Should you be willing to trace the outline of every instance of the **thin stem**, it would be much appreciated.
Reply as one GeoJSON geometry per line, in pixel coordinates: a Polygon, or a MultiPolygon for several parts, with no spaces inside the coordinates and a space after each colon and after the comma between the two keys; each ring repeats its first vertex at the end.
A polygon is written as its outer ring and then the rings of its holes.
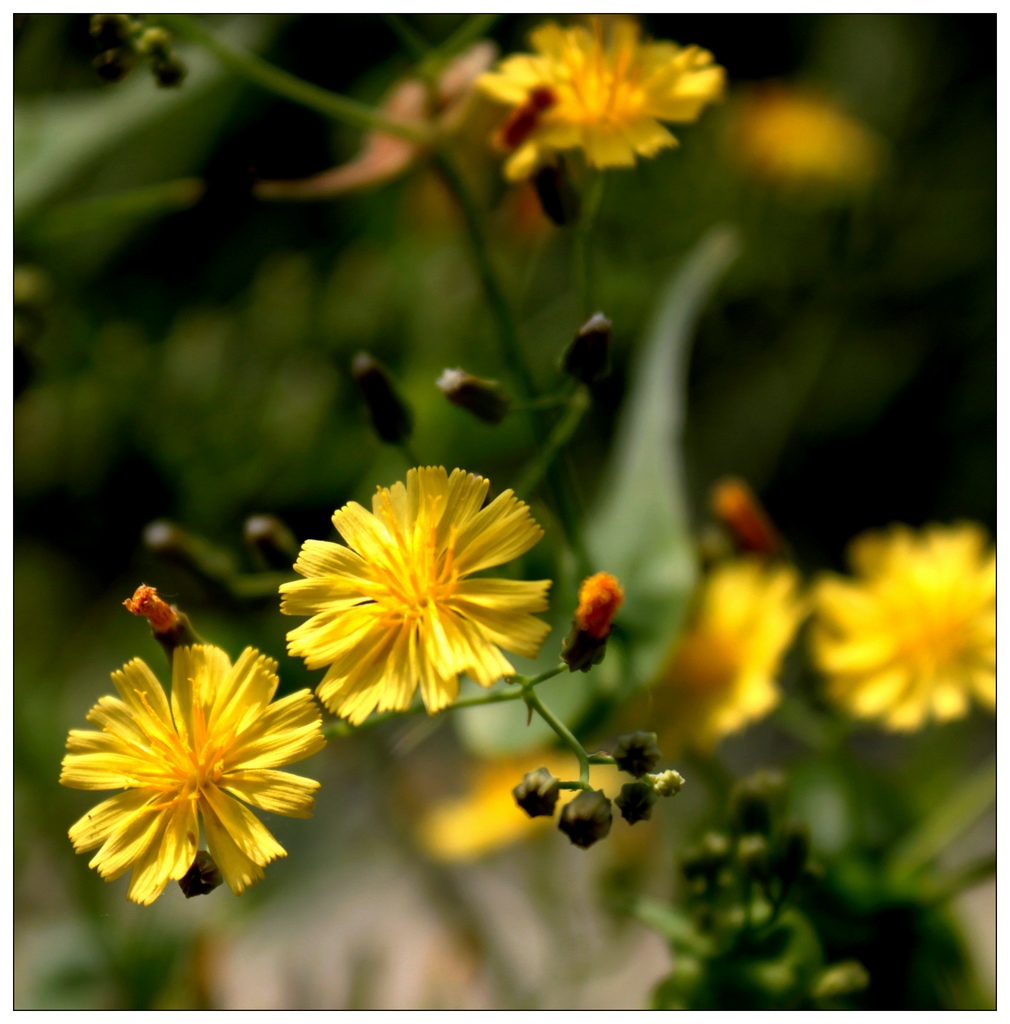
{"type": "Polygon", "coordinates": [[[497,20],[501,17],[501,13],[483,13],[472,15],[435,49],[440,58],[445,59],[464,49],[487,33],[497,20]]]}
{"type": "Polygon", "coordinates": [[[415,467],[419,467],[423,464],[418,458],[416,452],[409,441],[403,440],[397,446],[404,456],[409,466],[415,467]]]}
{"type": "Polygon", "coordinates": [[[995,853],[960,868],[934,882],[930,889],[930,899],[935,902],[943,902],[995,876],[997,867],[995,853]]]}
{"type": "MultiPolygon", "coordinates": [[[[534,687],[566,670],[568,666],[562,663],[530,679],[519,675],[505,679],[507,683],[519,685],[519,689],[494,691],[484,695],[458,700],[445,710],[477,707],[524,699],[534,687]]],[[[404,710],[394,710],[373,714],[362,723],[355,725],[345,720],[338,720],[323,730],[323,734],[327,739],[340,738],[364,731],[391,719],[409,715],[420,715],[428,712],[423,703],[418,703],[404,710]]]]}
{"type": "Polygon", "coordinates": [[[545,475],[549,471],[554,460],[572,438],[590,404],[589,392],[585,385],[580,385],[568,399],[566,413],[555,425],[546,443],[527,466],[516,485],[516,491],[521,494],[531,493],[540,483],[545,475]]]}
{"type": "Polygon", "coordinates": [[[976,773],[960,786],[954,787],[946,800],[941,802],[898,847],[892,855],[891,866],[896,873],[903,875],[912,873],[924,866],[944,849],[987,810],[995,798],[996,766],[994,755],[976,773]]]}
{"type": "Polygon", "coordinates": [[[605,176],[597,172],[586,190],[582,211],[575,227],[574,242],[577,284],[580,308],[578,315],[582,318],[590,316],[592,312],[594,289],[591,249],[591,234],[602,198],[605,176]]]}
{"type": "Polygon", "coordinates": [[[207,29],[194,17],[184,14],[160,14],[158,20],[178,36],[204,48],[230,69],[271,92],[316,111],[324,116],[367,130],[375,130],[414,142],[426,142],[430,134],[421,128],[388,118],[367,105],[307,82],[269,63],[258,56],[225,41],[207,29]]]}
{"type": "Polygon", "coordinates": [[[588,754],[576,738],[562,721],[555,716],[543,703],[531,686],[523,687],[522,696],[526,704],[541,717],[578,759],[580,768],[580,782],[583,788],[588,785],[590,764],[588,754]]]}
{"type": "Polygon", "coordinates": [[[429,54],[430,48],[428,44],[400,15],[393,13],[384,13],[380,16],[397,37],[415,61],[421,61],[429,54]]]}

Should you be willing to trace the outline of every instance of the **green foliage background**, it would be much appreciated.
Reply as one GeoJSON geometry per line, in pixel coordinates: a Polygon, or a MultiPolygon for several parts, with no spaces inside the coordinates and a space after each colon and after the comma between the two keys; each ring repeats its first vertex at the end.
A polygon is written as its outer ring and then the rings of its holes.
{"type": "MultiPolygon", "coordinates": [[[[327,536],[332,509],[403,477],[405,461],[373,436],[347,368],[363,347],[389,366],[416,412],[415,448],[424,461],[486,474],[497,490],[512,484],[531,452],[527,425],[516,415],[497,428],[477,424],[444,401],[433,382],[447,365],[509,382],[455,212],[425,167],[382,189],[329,202],[272,205],[250,197],[251,177],[295,178],[327,168],[356,151],[360,135],[236,79],[207,56],[180,46],[190,73],[180,91],[158,91],[142,67],[120,86],[101,87],[93,76],[85,15],[30,15],[15,21],[16,261],[37,283],[15,312],[15,904],[18,944],[16,1001],[23,1007],[212,1005],[223,999],[212,952],[271,902],[295,900],[302,866],[328,864],[334,887],[345,884],[376,847],[406,849],[406,836],[388,821],[418,797],[383,785],[382,741],[358,738],[309,762],[325,783],[316,822],[270,822],[291,855],[233,910],[226,895],[147,909],[125,905],[121,883],[105,887],[64,835],[90,799],[56,785],[65,736],[104,691],[110,671],[136,655],[161,668],[161,651],[120,603],[144,580],[188,610],[202,634],[235,654],[251,643],[279,659],[285,690],[316,682],[284,654],[285,623],[273,597],[243,603],[144,550],[142,528],[166,517],[223,549],[245,571],[260,568],[241,542],[243,519],[259,511],[280,514],[300,537],[327,536]],[[155,214],[99,201],[120,192],[192,177],[207,182],[203,199],[155,214]]],[[[659,16],[645,22],[651,35],[704,44],[729,71],[729,100],[680,132],[682,148],[610,176],[594,236],[596,304],[614,320],[614,368],[570,448],[582,507],[601,510],[600,486],[642,338],[675,270],[716,224],[734,231],[740,252],[700,314],[685,376],[686,396],[668,395],[684,433],[671,479],[684,479],[673,499],[700,525],[708,486],[723,473],[741,474],[758,490],[804,567],[841,567],[845,542],[866,527],[971,518],[995,530],[995,20],[989,16],[659,16]],[[877,187],[853,203],[779,192],[746,177],[727,138],[738,89],[767,78],[812,84],[833,96],[885,139],[890,157],[877,187]]],[[[568,235],[525,214],[482,145],[493,116],[464,153],[466,173],[489,208],[493,255],[519,305],[525,351],[543,387],[557,381],[556,361],[580,320],[568,235]]],[[[387,25],[377,16],[255,16],[218,20],[221,33],[307,80],[373,103],[410,65],[387,25]]],[[[928,746],[969,767],[993,745],[991,722],[976,721],[865,753],[871,763],[921,766],[928,746]]],[[[443,725],[429,754],[407,754],[404,771],[423,792],[452,791],[462,746],[443,725]]],[[[489,753],[522,728],[499,719],[464,727],[462,743],[489,753]]],[[[546,504],[527,494],[549,535],[526,569],[551,576],[561,542],[546,504]]],[[[382,1005],[383,977],[365,964],[348,984],[359,1005],[382,1005]]],[[[640,536],[656,529],[655,513],[632,493],[616,515],[640,536]]],[[[492,32],[504,52],[522,48],[532,19],[503,17],[492,32]]],[[[434,43],[458,25],[452,15],[412,17],[410,23],[434,43]]],[[[645,682],[618,657],[600,686],[645,682]]],[[[571,614],[564,577],[553,618],[571,614]]],[[[751,747],[729,747],[742,771],[751,747]]],[[[655,975],[628,996],[641,1005],[655,975]]],[[[542,990],[524,998],[553,1006],[542,990]]]]}

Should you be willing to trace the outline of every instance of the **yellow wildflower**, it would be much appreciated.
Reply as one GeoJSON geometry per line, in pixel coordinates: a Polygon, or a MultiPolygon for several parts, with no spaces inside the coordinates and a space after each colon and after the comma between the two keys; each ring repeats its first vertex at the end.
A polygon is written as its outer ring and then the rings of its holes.
{"type": "Polygon", "coordinates": [[[990,709],[995,707],[996,559],[982,528],[968,523],[948,527],[931,525],[918,532],[902,525],[861,535],[850,546],[849,558],[858,578],[850,580],[828,575],[816,589],[817,618],[812,640],[818,666],[831,677],[830,692],[833,698],[854,716],[880,719],[885,727],[896,730],[918,729],[930,716],[941,722],[966,715],[971,695],[990,709]]]}
{"type": "Polygon", "coordinates": [[[376,490],[371,513],[353,501],[335,512],[332,521],[348,546],[322,541],[306,540],[294,569],[306,578],[281,585],[282,613],[312,617],[288,634],[290,655],[303,657],[309,669],[329,667],[316,692],[330,710],[358,725],[375,709],[406,710],[419,686],[427,711],[432,714],[451,704],[458,694],[460,673],[466,673],[485,688],[515,670],[498,648],[534,658],[550,627],[532,614],[546,609],[549,581],[524,581],[465,577],[528,552],[544,533],[510,489],[482,508],[490,482],[456,468],[450,477],[442,466],[409,470],[406,483],[376,490]]]}
{"type": "Polygon", "coordinates": [[[770,713],[781,697],[775,680],[784,656],[804,616],[806,607],[798,595],[799,579],[793,568],[748,556],[716,566],[703,583],[690,623],[674,648],[670,660],[652,692],[658,715],[659,744],[665,753],[690,747],[707,753],[721,738],[770,713]]]}
{"type": "Polygon", "coordinates": [[[669,42],[641,42],[638,24],[624,19],[616,20],[606,41],[599,20],[594,18],[592,30],[581,26],[565,29],[551,22],[532,32],[531,43],[536,53],[514,55],[501,61],[497,70],[481,76],[477,85],[491,97],[513,109],[498,135],[499,145],[511,153],[504,170],[510,181],[526,178],[557,151],[581,148],[589,164],[599,168],[634,165],[637,156],[651,157],[678,142],[660,122],[693,123],[706,105],[722,97],[726,74],[709,52],[697,46],[681,47],[669,42]]]}
{"type": "Polygon", "coordinates": [[[738,159],[758,177],[789,186],[807,185],[839,187],[859,187],[867,185],[878,175],[883,158],[883,146],[870,130],[846,114],[827,98],[779,85],[755,88],[741,100],[731,132],[733,150],[738,159]]]}
{"type": "Polygon", "coordinates": [[[287,854],[263,824],[243,804],[292,817],[310,817],[318,782],[274,769],[310,756],[326,744],[319,727],[322,716],[307,689],[270,704],[278,685],[275,661],[248,647],[233,667],[224,651],[210,645],[175,648],[171,700],[144,661],[136,658],[111,676],[120,697],[102,697],[86,718],[103,731],[71,730],[60,781],[68,787],[89,790],[124,789],[95,807],[68,831],[77,853],[100,847],[90,863],[108,881],[133,868],[127,898],[148,905],[160,895],[168,881],[181,879],[194,863],[202,820],[207,846],[227,884],[237,895],[263,876],[262,866],[287,854]]]}

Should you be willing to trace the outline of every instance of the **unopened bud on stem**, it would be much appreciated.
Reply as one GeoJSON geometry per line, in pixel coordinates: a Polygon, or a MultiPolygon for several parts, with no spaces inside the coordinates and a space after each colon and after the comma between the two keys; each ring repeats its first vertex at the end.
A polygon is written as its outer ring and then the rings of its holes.
{"type": "Polygon", "coordinates": [[[510,399],[498,382],[479,378],[459,368],[444,370],[436,383],[451,403],[467,411],[480,420],[495,426],[504,419],[510,409],[510,399]]]}
{"type": "Polygon", "coordinates": [[[397,393],[392,381],[385,368],[366,352],[360,352],[352,361],[352,373],[368,408],[375,431],[384,442],[391,444],[401,444],[409,439],[413,425],[413,417],[409,408],[397,393]]]}

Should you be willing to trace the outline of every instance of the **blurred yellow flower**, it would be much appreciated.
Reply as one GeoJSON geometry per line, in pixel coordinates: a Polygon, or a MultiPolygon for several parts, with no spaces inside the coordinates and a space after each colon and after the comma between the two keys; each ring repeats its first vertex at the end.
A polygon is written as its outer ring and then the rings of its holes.
{"type": "Polygon", "coordinates": [[[723,97],[726,74],[708,51],[696,46],[681,47],[669,42],[641,42],[638,24],[618,18],[606,39],[599,19],[593,19],[592,31],[582,26],[565,29],[551,22],[532,32],[531,43],[536,53],[514,55],[501,61],[497,70],[481,76],[477,85],[493,99],[511,107],[513,111],[497,136],[500,146],[511,153],[504,170],[510,181],[526,178],[557,151],[581,148],[589,165],[600,168],[635,165],[636,155],[650,157],[678,142],[660,122],[693,123],[706,105],[723,97]]]}
{"type": "MultiPolygon", "coordinates": [[[[557,814],[532,818],[516,804],[512,789],[522,781],[525,774],[542,766],[561,780],[578,776],[578,765],[573,756],[552,751],[498,759],[476,765],[467,791],[460,796],[437,803],[422,817],[417,829],[417,837],[422,847],[433,859],[448,862],[466,862],[476,860],[551,827],[557,828],[557,814]]],[[[619,792],[622,780],[619,772],[610,765],[591,767],[590,784],[614,797],[619,792]]],[[[578,790],[560,790],[558,809],[574,797],[578,790]]]]}
{"type": "Polygon", "coordinates": [[[68,787],[89,790],[125,789],[95,807],[68,831],[77,853],[100,847],[90,864],[108,881],[133,868],[127,898],[144,905],[155,901],[169,880],[181,879],[195,862],[202,819],[207,846],[225,880],[236,895],[263,876],[262,866],[287,853],[265,827],[240,801],[262,810],[293,817],[310,817],[318,782],[273,769],[306,758],[325,746],[318,706],[307,689],[270,704],[278,685],[276,662],[248,647],[233,667],[226,653],[211,645],[175,648],[171,700],[143,660],[135,659],[111,675],[120,697],[102,697],[86,718],[103,731],[71,730],[60,781],[68,787]]]}
{"type": "Polygon", "coordinates": [[[525,505],[508,489],[482,509],[490,485],[486,479],[457,469],[449,476],[443,467],[410,469],[406,483],[376,490],[372,513],[353,501],[334,513],[333,523],[348,545],[306,540],[294,568],[306,578],[281,585],[282,613],[312,617],[288,634],[290,655],[303,657],[309,669],[328,668],[316,692],[330,710],[358,725],[375,709],[406,710],[419,686],[430,715],[453,703],[458,694],[460,673],[466,673],[485,688],[515,670],[498,648],[534,658],[550,627],[532,614],[546,609],[549,580],[466,579],[473,573],[508,561],[530,550],[544,534],[525,505]]]}
{"type": "Polygon", "coordinates": [[[883,145],[869,129],[843,112],[829,99],[782,85],[766,85],[752,90],[741,98],[731,129],[731,143],[734,154],[756,176],[788,186],[806,185],[840,187],[860,187],[870,184],[879,173],[883,160],[883,145]]]}
{"type": "Polygon", "coordinates": [[[827,575],[816,589],[817,617],[812,639],[817,664],[830,678],[830,695],[854,716],[879,719],[887,729],[908,730],[922,726],[930,716],[941,722],[966,715],[971,695],[988,708],[995,708],[996,557],[982,528],[970,523],[947,527],[932,524],[917,532],[903,525],[861,535],[850,546],[849,558],[858,578],[851,580],[827,575]]]}
{"type": "Polygon", "coordinates": [[[807,610],[799,594],[799,578],[793,568],[748,556],[716,566],[704,581],[685,633],[678,639],[669,661],[652,693],[660,745],[666,756],[686,748],[708,753],[721,738],[770,713],[781,697],[775,680],[784,656],[807,610]]]}

